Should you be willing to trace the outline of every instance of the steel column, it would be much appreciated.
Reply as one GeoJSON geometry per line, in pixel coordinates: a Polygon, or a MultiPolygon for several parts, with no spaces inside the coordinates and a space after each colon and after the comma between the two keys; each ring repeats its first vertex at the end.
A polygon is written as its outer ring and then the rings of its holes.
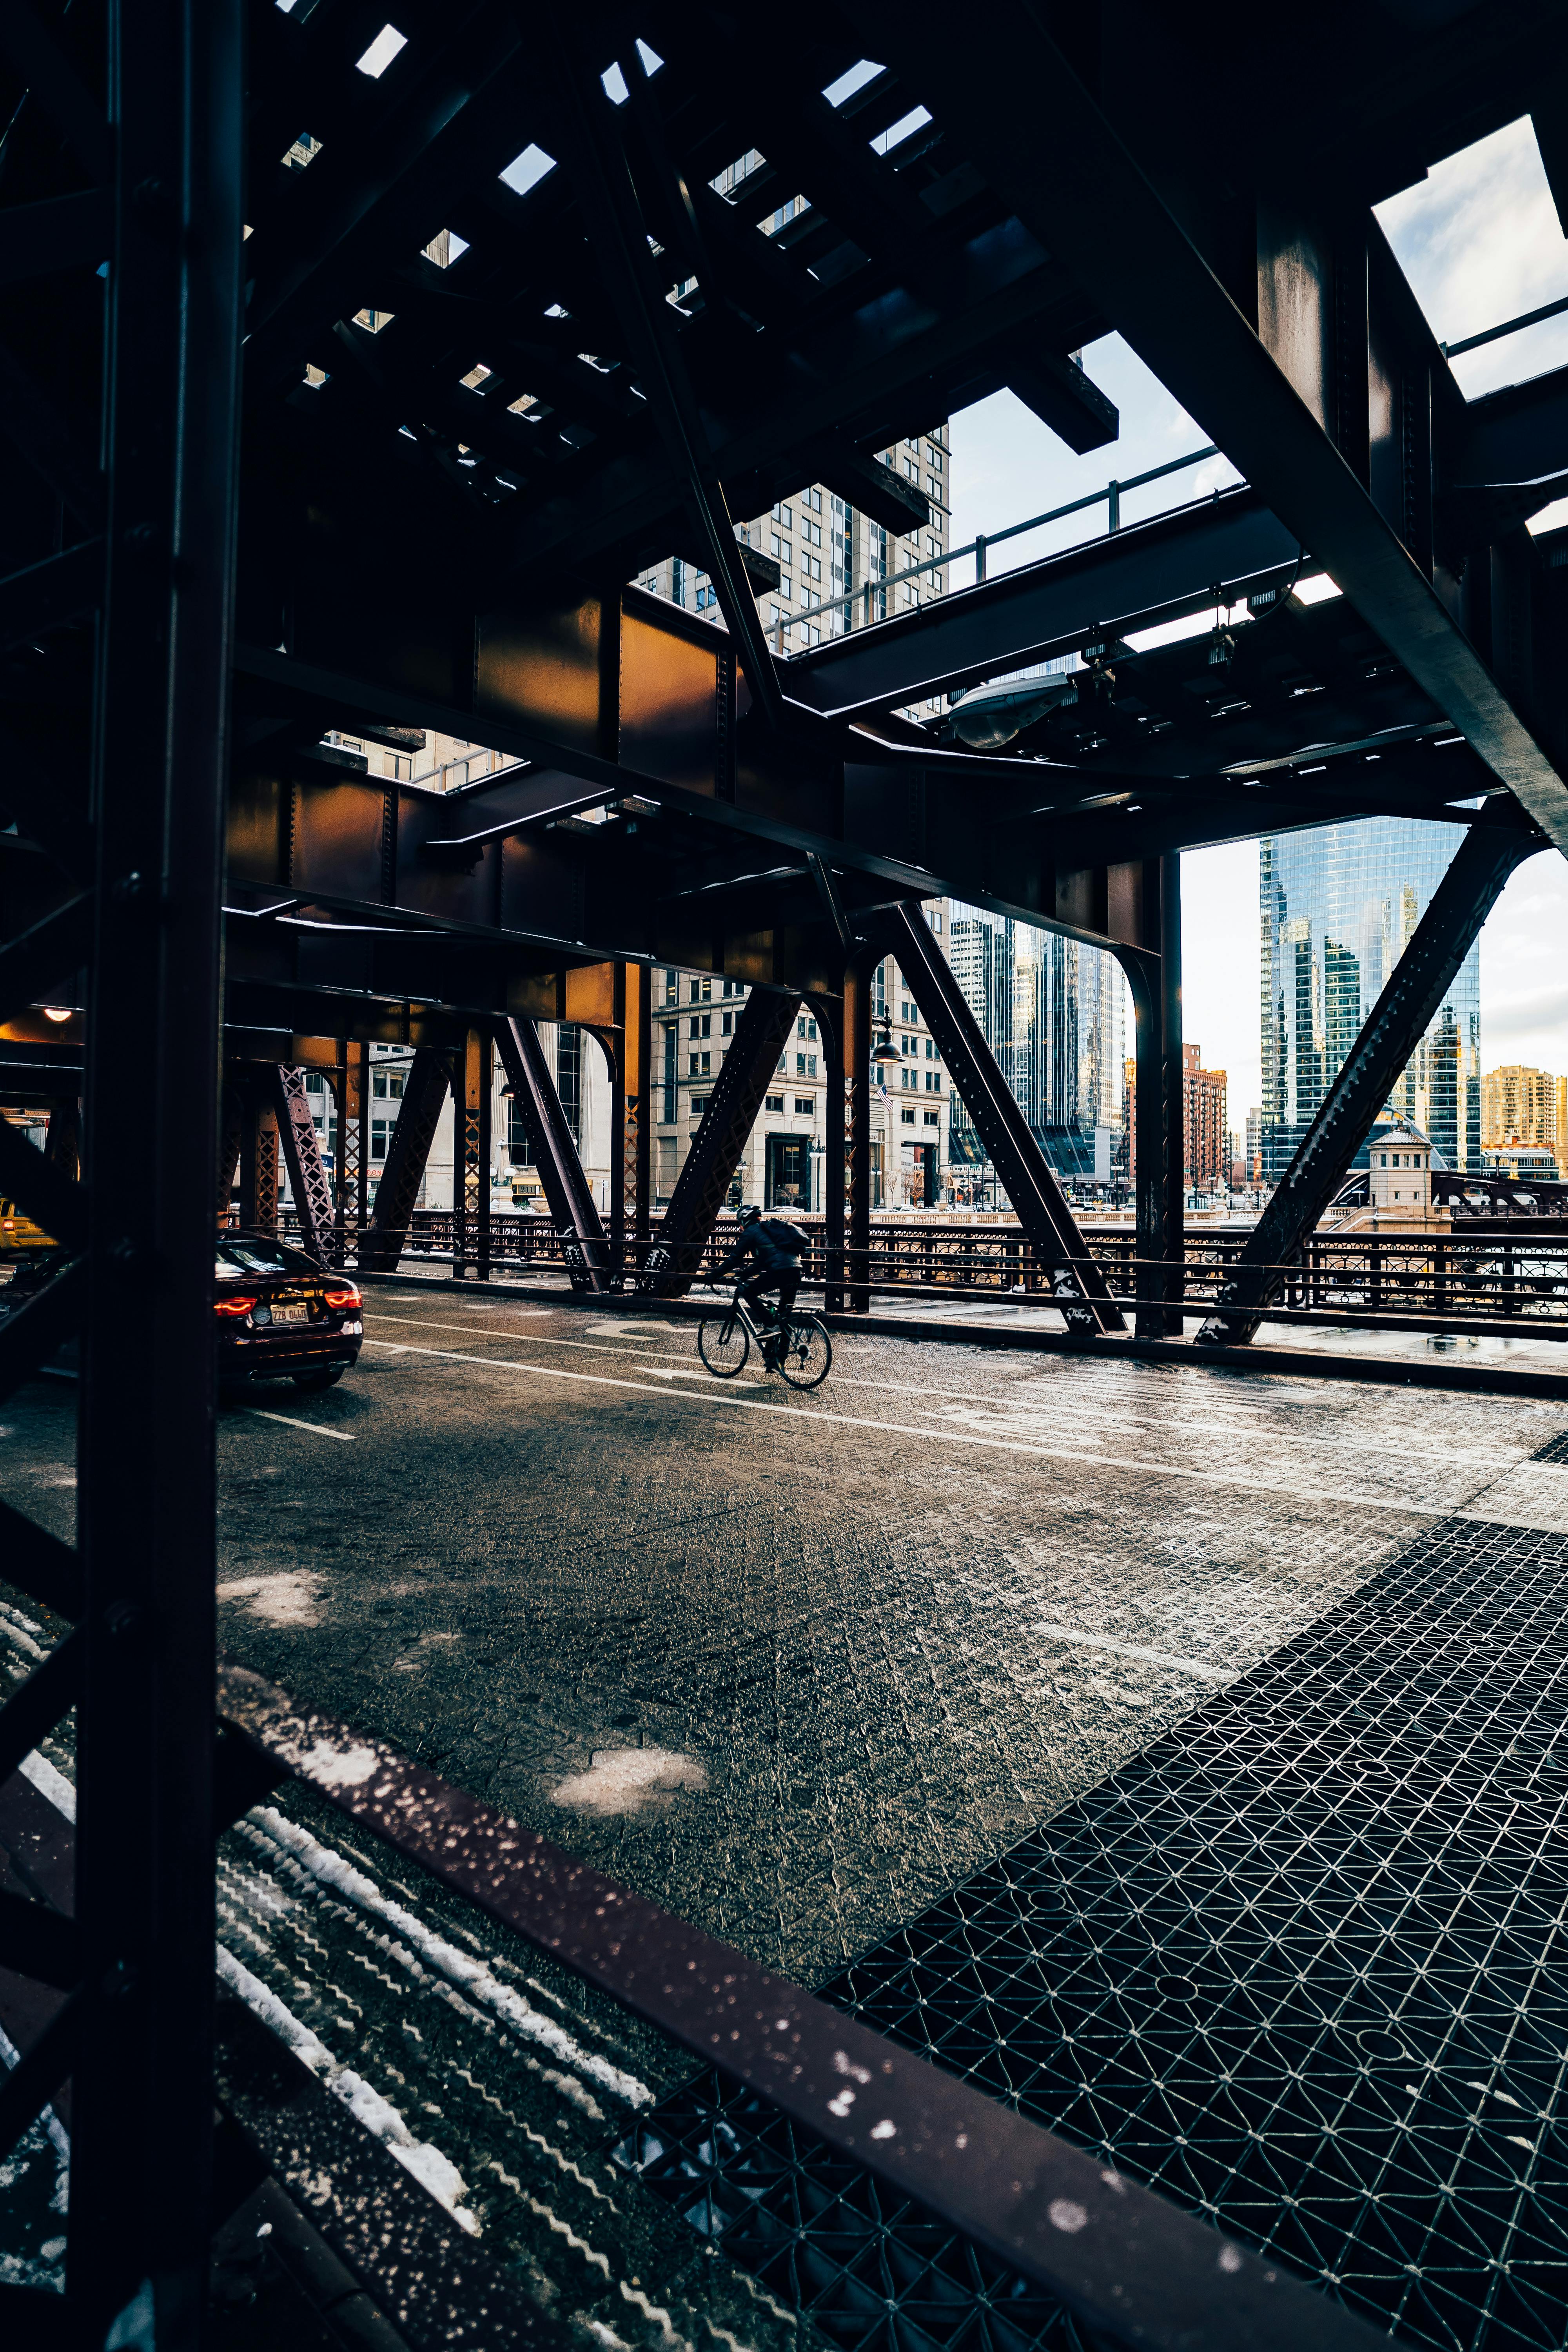
{"type": "Polygon", "coordinates": [[[339,1264],[359,1263],[367,1217],[371,1106],[370,1049],[368,1043],[346,1039],[340,1041],[340,1067],[338,1076],[339,1141],[337,1158],[336,1215],[337,1253],[339,1264]]]}
{"type": "Polygon", "coordinates": [[[946,958],[922,916],[903,905],[888,918],[882,933],[937,1044],[952,1084],[961,1096],[1009,1195],[1025,1234],[1051,1276],[1053,1293],[1070,1331],[1096,1334],[1125,1328],[1100,1269],[1090,1256],[1061,1186],[996,1064],[946,958]]]}
{"type": "Polygon", "coordinates": [[[1182,908],[1180,852],[1173,852],[1159,861],[1158,886],[1161,967],[1160,977],[1162,1053],[1163,1231],[1162,1254],[1167,1263],[1162,1294],[1167,1302],[1164,1322],[1165,1334],[1180,1336],[1184,1330],[1185,1166],[1185,1096],[1182,1001],[1182,908]]]}
{"type": "Polygon", "coordinates": [[[279,1065],[269,1075],[268,1085],[302,1248],[323,1267],[332,1263],[331,1234],[333,1217],[331,1196],[305,1087],[303,1069],[279,1065]]]}
{"type": "Polygon", "coordinates": [[[701,1263],[703,1251],[763,1104],[802,1000],[796,992],[754,986],[740,1014],[676,1187],[651,1245],[640,1286],[664,1296],[684,1295],[701,1263]]]}
{"type": "Polygon", "coordinates": [[[431,1047],[416,1051],[405,1075],[405,1090],[363,1242],[361,1263],[368,1270],[395,1271],[403,1252],[449,1082],[444,1056],[431,1047]]]}
{"type": "Polygon", "coordinates": [[[642,1267],[651,1234],[651,1139],[654,1120],[652,1024],[653,970],[643,963],[625,962],[621,967],[620,1010],[622,1129],[620,1132],[619,1195],[625,1279],[631,1280],[642,1267]]]}
{"type": "Polygon", "coordinates": [[[154,2340],[162,2352],[196,2346],[209,2261],[214,1906],[212,1791],[216,1522],[213,1190],[220,1048],[221,916],[237,464],[243,157],[241,12],[237,0],[111,0],[107,35],[115,227],[108,276],[103,450],[108,472],[105,604],[99,637],[93,785],[98,895],[84,1071],[91,1276],[80,1397],[79,1521],[84,1578],[84,1676],[78,1713],[77,1916],[85,1963],[84,2034],[74,2069],[68,2284],[88,2342],[154,2340]]]}
{"type": "Polygon", "coordinates": [[[825,1071],[823,1194],[826,1307],[828,1312],[842,1311],[844,1300],[846,1217],[846,1059],[845,1053],[846,1011],[843,1000],[814,995],[806,1003],[817,1023],[823,1048],[825,1071]]]}
{"type": "Polygon", "coordinates": [[[489,1037],[477,1029],[468,1032],[462,1051],[461,1112],[454,1126],[454,1276],[465,1276],[471,1254],[479,1280],[490,1279],[490,1111],[493,1079],[493,1046],[489,1037]]]}
{"type": "Polygon", "coordinates": [[[870,1110],[871,1000],[874,974],[882,956],[869,945],[849,959],[845,971],[842,1055],[844,1113],[847,1132],[844,1186],[847,1202],[847,1305],[850,1311],[868,1312],[870,1303],[868,1275],[871,1212],[870,1110]]]}
{"type": "Polygon", "coordinates": [[[602,1294],[613,1288],[614,1270],[604,1228],[533,1021],[513,1019],[499,1025],[494,1034],[509,1080],[529,1131],[530,1142],[574,1291],[602,1294]]]}
{"type": "Polygon", "coordinates": [[[1165,1240],[1164,1118],[1162,988],[1157,959],[1129,954],[1121,958],[1134,1007],[1134,1082],[1129,1144],[1134,1204],[1136,1333],[1139,1338],[1161,1337],[1164,1329],[1163,1265],[1165,1240]]]}
{"type": "Polygon", "coordinates": [[[233,1191],[240,1161],[246,1121],[246,1106],[241,1076],[231,1067],[226,1073],[222,1087],[215,1206],[220,1221],[226,1220],[231,1211],[233,1191]]]}
{"type": "Polygon", "coordinates": [[[256,1231],[276,1231],[278,1218],[279,1132],[275,1108],[259,1094],[255,1079],[245,1089],[240,1161],[240,1223],[256,1231]]]}
{"type": "Polygon", "coordinates": [[[1201,1343],[1249,1342],[1285,1280],[1281,1269],[1296,1259],[1388,1099],[1389,1093],[1435,1015],[1488,915],[1514,868],[1545,844],[1511,824],[1481,821],[1470,828],[1291,1161],[1218,1296],[1219,1308],[1199,1333],[1201,1343]]]}

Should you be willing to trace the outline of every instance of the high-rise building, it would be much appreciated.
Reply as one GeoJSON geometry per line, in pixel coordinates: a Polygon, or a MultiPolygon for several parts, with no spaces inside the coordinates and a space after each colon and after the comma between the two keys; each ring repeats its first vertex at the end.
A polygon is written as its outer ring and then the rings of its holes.
{"type": "MultiPolygon", "coordinates": [[[[1122,1119],[1124,985],[1121,967],[1109,953],[1022,922],[957,904],[952,910],[949,955],[961,989],[1026,1118],[1058,1174],[1072,1181],[1109,1182],[1117,1160],[1122,1119]]],[[[961,1104],[953,1104],[953,1161],[979,1163],[984,1149],[961,1104]]]]}
{"type": "Polygon", "coordinates": [[[1509,1065],[1481,1076],[1481,1138],[1483,1148],[1490,1151],[1507,1144],[1524,1144],[1551,1150],[1560,1170],[1568,1171],[1568,1078],[1527,1066],[1509,1065]]]}
{"type": "MultiPolygon", "coordinates": [[[[951,450],[946,423],[878,453],[900,481],[923,494],[930,507],[930,521],[901,533],[890,530],[820,483],[777,500],[768,514],[738,524],[738,536],[779,566],[780,587],[758,593],[758,610],[779,651],[785,656],[944,594],[949,580],[944,560],[951,546],[951,450]],[[936,568],[890,587],[884,583],[924,562],[936,568]]],[[[716,594],[706,571],[675,556],[641,571],[636,584],[722,625],[716,594]]],[[[922,717],[946,707],[934,699],[914,707],[922,717]]]]}
{"type": "MultiPolygon", "coordinates": [[[[1261,1014],[1264,1090],[1260,1138],[1264,1181],[1278,1181],[1336,1077],[1364,1021],[1422,918],[1463,835],[1456,826],[1434,822],[1373,817],[1260,840],[1261,1014]]],[[[1393,1109],[1432,1139],[1436,1164],[1462,1170],[1478,1166],[1481,1150],[1479,944],[1473,944],[1442,1005],[1390,1095],[1393,1109]]]]}
{"type": "MultiPolygon", "coordinates": [[[[1231,1181],[1232,1139],[1226,1129],[1227,1076],[1224,1070],[1208,1070],[1202,1066],[1200,1045],[1183,1042],[1184,1175],[1187,1183],[1200,1190],[1215,1191],[1231,1181]]],[[[1136,1061],[1130,1056],[1125,1059],[1123,1083],[1129,1179],[1136,1181],[1136,1061]]]]}

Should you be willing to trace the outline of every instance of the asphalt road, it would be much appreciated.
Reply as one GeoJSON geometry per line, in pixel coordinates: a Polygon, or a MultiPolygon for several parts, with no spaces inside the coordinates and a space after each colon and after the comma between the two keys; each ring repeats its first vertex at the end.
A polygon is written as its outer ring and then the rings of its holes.
{"type": "MultiPolygon", "coordinates": [[[[1445,1514],[1568,1531],[1568,1471],[1527,1458],[1568,1416],[1547,1404],[842,1336],[827,1386],[802,1398],[771,1377],[720,1385],[700,1365],[692,1325],[619,1308],[549,1307],[406,1282],[373,1288],[360,1368],[326,1395],[270,1388],[221,1417],[220,1634],[229,1651],[304,1699],[374,1730],[656,1899],[800,1980],[820,1983],[1312,1621],[1445,1514]]],[[[798,2346],[814,2333],[637,2186],[613,2155],[637,2109],[691,2066],[294,1789],[229,1832],[220,1854],[219,1932],[231,1993],[279,2013],[465,2229],[474,2228],[591,2347],[798,2346]]],[[[0,1411],[0,1481],[9,1498],[69,1534],[75,1390],[39,1380],[0,1411]]],[[[20,1599],[0,1612],[0,1649],[14,1677],[49,1632],[20,1599]]],[[[43,2214],[58,2158],[40,2138],[16,2194],[43,2214]]]]}

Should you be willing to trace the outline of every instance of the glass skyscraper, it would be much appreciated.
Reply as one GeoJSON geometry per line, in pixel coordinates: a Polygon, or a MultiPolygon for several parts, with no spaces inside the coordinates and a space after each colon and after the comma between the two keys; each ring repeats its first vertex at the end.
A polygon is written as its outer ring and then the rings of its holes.
{"type": "MultiPolygon", "coordinates": [[[[1464,836],[1455,824],[1377,817],[1267,837],[1260,841],[1261,1004],[1263,1092],[1261,1147],[1266,1181],[1278,1181],[1310,1125],[1464,836]]],[[[1480,1155],[1479,941],[1473,944],[1445,1001],[1389,1097],[1394,1109],[1426,1130],[1443,1162],[1455,1169],[1476,1168],[1480,1155]]]]}
{"type": "MultiPolygon", "coordinates": [[[[1110,1180],[1121,1123],[1124,982],[1120,963],[1106,952],[1024,923],[954,903],[950,917],[948,954],[960,986],[1032,1129],[1059,1174],[1085,1181],[1110,1180]]],[[[984,1151],[955,1095],[952,1111],[952,1159],[981,1161],[984,1151]]]]}

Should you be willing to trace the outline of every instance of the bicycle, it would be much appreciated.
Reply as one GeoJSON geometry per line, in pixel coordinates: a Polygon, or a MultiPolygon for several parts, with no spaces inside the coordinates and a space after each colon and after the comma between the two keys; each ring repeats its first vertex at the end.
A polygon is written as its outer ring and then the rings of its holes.
{"type": "Polygon", "coordinates": [[[826,1328],[815,1315],[792,1315],[783,1323],[758,1323],[738,1284],[722,1315],[705,1318],[699,1327],[698,1344],[702,1361],[712,1375],[723,1379],[736,1377],[747,1361],[752,1339],[757,1342],[765,1370],[779,1371],[788,1383],[800,1390],[815,1390],[826,1378],[832,1362],[831,1339],[826,1328]]]}

